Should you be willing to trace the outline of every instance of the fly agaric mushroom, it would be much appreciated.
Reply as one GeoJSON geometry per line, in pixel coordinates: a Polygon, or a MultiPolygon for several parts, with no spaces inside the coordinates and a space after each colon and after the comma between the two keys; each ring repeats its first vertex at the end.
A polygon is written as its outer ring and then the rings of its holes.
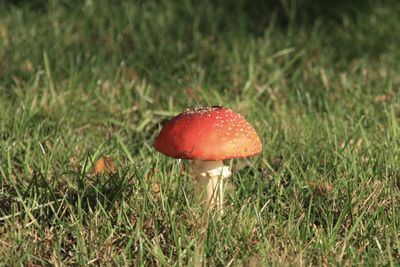
{"type": "Polygon", "coordinates": [[[220,212],[223,213],[223,180],[231,176],[231,172],[228,166],[223,166],[223,160],[235,158],[242,158],[252,156],[259,153],[262,148],[262,144],[254,128],[239,114],[225,107],[218,106],[187,109],[182,113],[172,119],[165,125],[156,139],[154,145],[156,150],[168,156],[175,158],[192,160],[191,167],[191,173],[196,179],[207,183],[205,203],[207,207],[212,208],[217,207],[220,212]]]}

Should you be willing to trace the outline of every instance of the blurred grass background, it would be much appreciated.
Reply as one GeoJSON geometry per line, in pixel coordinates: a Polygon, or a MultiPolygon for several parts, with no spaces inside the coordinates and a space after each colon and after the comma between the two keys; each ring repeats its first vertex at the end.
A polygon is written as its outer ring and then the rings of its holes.
{"type": "Polygon", "coordinates": [[[399,145],[400,35],[400,3],[396,1],[303,1],[299,0],[253,1],[70,1],[14,1],[0,2],[0,261],[5,265],[218,265],[248,266],[273,265],[397,265],[400,257],[399,226],[399,145]],[[189,106],[224,105],[242,114],[254,125],[264,144],[262,156],[230,162],[235,170],[227,199],[227,214],[222,218],[204,215],[193,198],[186,163],[179,163],[153,152],[152,143],[164,121],[189,106]],[[117,171],[96,176],[92,170],[95,162],[104,155],[113,157],[117,171]],[[155,182],[161,191],[156,193],[155,182]]]}

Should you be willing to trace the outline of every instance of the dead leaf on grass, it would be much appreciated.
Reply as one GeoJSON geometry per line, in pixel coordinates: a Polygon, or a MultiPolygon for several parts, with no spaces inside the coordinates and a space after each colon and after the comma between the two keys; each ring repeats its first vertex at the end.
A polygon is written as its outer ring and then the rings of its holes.
{"type": "Polygon", "coordinates": [[[373,97],[373,101],[376,103],[382,103],[391,101],[394,97],[395,96],[393,92],[389,92],[388,94],[378,95],[373,97]]]}
{"type": "Polygon", "coordinates": [[[155,182],[154,187],[154,191],[155,193],[159,193],[160,191],[159,183],[157,182],[155,182]]]}
{"type": "Polygon", "coordinates": [[[312,182],[308,181],[307,183],[309,188],[311,189],[314,194],[321,196],[328,194],[332,192],[334,187],[333,186],[331,183],[327,182],[321,182],[323,181],[316,182],[312,182]]]}
{"type": "Polygon", "coordinates": [[[109,174],[114,173],[115,173],[117,169],[114,161],[111,157],[103,156],[95,163],[94,171],[95,175],[99,175],[105,173],[109,174]]]}
{"type": "Polygon", "coordinates": [[[154,177],[154,171],[150,171],[146,176],[146,182],[149,183],[153,183],[154,185],[153,184],[154,193],[159,193],[160,191],[160,187],[158,182],[157,181],[153,181],[155,180],[154,177]]]}

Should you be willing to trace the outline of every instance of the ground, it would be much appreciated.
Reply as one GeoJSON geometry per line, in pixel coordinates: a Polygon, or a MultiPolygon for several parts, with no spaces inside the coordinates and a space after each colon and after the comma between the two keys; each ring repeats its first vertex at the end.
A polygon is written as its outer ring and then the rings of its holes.
{"type": "Polygon", "coordinates": [[[219,266],[398,265],[400,260],[400,131],[400,49],[400,3],[396,1],[363,1],[350,4],[340,3],[327,7],[314,1],[228,2],[198,1],[48,1],[44,4],[38,1],[11,1],[0,3],[0,265],[142,265],[219,266]],[[264,144],[262,154],[248,159],[228,161],[234,171],[226,195],[224,216],[205,213],[194,196],[187,163],[168,158],[154,151],[152,145],[155,137],[167,119],[188,107],[224,105],[241,114],[254,126],[264,144]]]}

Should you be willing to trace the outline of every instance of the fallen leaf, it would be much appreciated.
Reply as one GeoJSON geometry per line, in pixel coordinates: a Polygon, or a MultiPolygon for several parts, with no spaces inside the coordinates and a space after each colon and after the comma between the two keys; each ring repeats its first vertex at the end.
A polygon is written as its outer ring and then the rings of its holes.
{"type": "Polygon", "coordinates": [[[358,249],[357,248],[357,252],[360,254],[363,254],[367,248],[369,244],[369,243],[367,240],[366,242],[362,242],[358,249]]]}
{"type": "Polygon", "coordinates": [[[160,191],[159,183],[157,182],[155,182],[154,187],[154,191],[155,193],[159,193],[160,191]]]}
{"type": "MultiPolygon", "coordinates": [[[[147,172],[146,178],[146,182],[149,183],[153,183],[154,178],[153,180],[154,174],[153,176],[154,171],[152,169],[148,174],[147,172]]],[[[156,181],[154,181],[154,191],[155,193],[159,193],[160,191],[160,187],[158,182],[156,181]]]]}
{"type": "Polygon", "coordinates": [[[333,186],[331,183],[327,182],[318,182],[314,183],[309,181],[308,183],[307,181],[308,186],[313,192],[314,194],[322,196],[332,192],[333,190],[333,186]]]}
{"type": "Polygon", "coordinates": [[[112,173],[116,172],[116,168],[117,169],[114,161],[111,157],[103,156],[95,163],[95,167],[94,170],[95,175],[99,175],[105,173],[112,173]]]}
{"type": "Polygon", "coordinates": [[[387,94],[374,96],[373,99],[374,102],[376,103],[380,103],[387,102],[391,101],[394,96],[394,93],[392,92],[390,92],[387,94]]]}

